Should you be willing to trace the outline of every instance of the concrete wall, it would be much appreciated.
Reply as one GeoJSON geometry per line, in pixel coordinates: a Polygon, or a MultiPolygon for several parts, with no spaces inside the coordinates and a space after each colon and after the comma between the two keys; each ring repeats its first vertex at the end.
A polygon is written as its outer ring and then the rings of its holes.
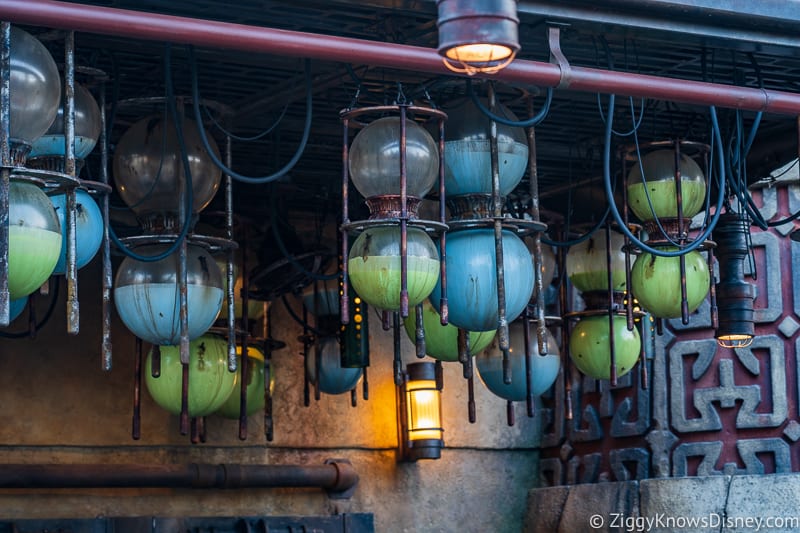
{"type": "MultiPolygon", "coordinates": [[[[274,408],[275,439],[266,443],[261,414],[250,418],[248,440],[239,441],[237,422],[209,416],[206,444],[193,445],[178,430],[178,418],[163,411],[143,391],[141,440],[133,441],[130,436],[133,390],[133,336],[113,317],[114,369],[106,374],[100,368],[100,267],[96,261],[80,272],[81,334],[67,336],[62,294],[54,317],[35,339],[0,340],[0,463],[188,463],[320,464],[327,458],[348,458],[361,478],[352,500],[332,501],[320,490],[291,489],[237,490],[98,489],[94,490],[0,490],[0,518],[139,516],[324,515],[337,512],[374,512],[376,531],[521,531],[527,494],[537,484],[537,419],[526,418],[523,405],[517,406],[516,427],[506,426],[505,401],[494,396],[476,379],[477,424],[467,422],[466,387],[459,364],[445,365],[444,416],[446,446],[440,460],[405,464],[396,462],[397,435],[390,332],[383,332],[373,314],[371,328],[370,400],[351,408],[349,395],[325,396],[307,408],[302,405],[302,361],[298,339],[301,331],[278,302],[273,309],[273,333],[288,346],[272,355],[276,376],[274,408]]],[[[403,352],[407,361],[415,360],[413,348],[403,332],[403,352]]],[[[7,330],[24,329],[25,314],[7,330]]],[[[46,300],[40,299],[38,313],[43,315],[46,300]]]]}

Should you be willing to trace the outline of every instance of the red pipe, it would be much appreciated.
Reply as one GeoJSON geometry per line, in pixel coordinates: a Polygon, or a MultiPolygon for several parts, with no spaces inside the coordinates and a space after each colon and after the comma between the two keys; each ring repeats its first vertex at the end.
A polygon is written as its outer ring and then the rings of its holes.
{"type": "MultiPolygon", "coordinates": [[[[435,50],[427,48],[222,22],[48,0],[1,0],[0,5],[0,19],[16,23],[142,39],[157,40],[269,54],[311,58],[441,74],[453,75],[444,65],[435,50]]],[[[581,67],[571,67],[568,88],[573,90],[652,98],[701,105],[709,105],[800,116],[800,94],[693,81],[581,67]]],[[[492,78],[502,81],[556,87],[561,81],[561,69],[555,64],[518,59],[492,78]]]]}

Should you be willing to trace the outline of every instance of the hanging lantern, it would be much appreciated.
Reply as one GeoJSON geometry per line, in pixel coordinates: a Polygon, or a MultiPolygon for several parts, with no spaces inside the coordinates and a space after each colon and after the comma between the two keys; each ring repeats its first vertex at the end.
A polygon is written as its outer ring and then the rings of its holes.
{"type": "MultiPolygon", "coordinates": [[[[180,148],[174,123],[159,116],[153,116],[143,119],[131,126],[122,136],[115,151],[113,163],[114,177],[120,197],[132,209],[146,229],[179,228],[182,222],[178,217],[182,200],[182,192],[185,179],[180,148]]],[[[183,131],[192,180],[193,202],[192,213],[198,213],[210,203],[220,184],[221,172],[213,163],[203,147],[195,122],[184,118],[183,131]]],[[[209,137],[209,143],[218,157],[219,153],[214,140],[209,137]]]]}
{"type": "MultiPolygon", "coordinates": [[[[76,192],[76,267],[79,269],[85,266],[94,258],[102,243],[104,231],[104,223],[102,213],[94,198],[83,189],[78,188],[76,192]]],[[[67,241],[66,232],[66,195],[61,194],[49,197],[57,213],[61,229],[62,237],[61,251],[56,265],[53,274],[64,274],[66,270],[66,245],[67,241]]]]}
{"type": "MultiPolygon", "coordinates": [[[[643,253],[637,257],[631,271],[631,290],[641,306],[654,316],[660,318],[677,318],[682,316],[681,261],[685,261],[685,279],[687,312],[691,313],[699,307],[710,290],[710,273],[706,259],[697,251],[693,251],[681,257],[665,257],[655,256],[649,253],[643,253]]],[[[672,247],[664,247],[665,250],[676,250],[672,247]]]]}
{"type": "MultiPolygon", "coordinates": [[[[265,404],[265,357],[263,351],[255,346],[248,346],[248,375],[246,381],[246,397],[247,415],[249,416],[263,409],[265,404]]],[[[225,418],[240,419],[241,379],[237,379],[233,392],[221,407],[215,412],[225,418]]],[[[274,372],[270,372],[269,394],[273,394],[275,382],[274,372]]],[[[242,349],[241,345],[237,345],[236,350],[239,362],[241,361],[242,349]]]]}
{"type": "Polygon", "coordinates": [[[349,391],[356,386],[363,373],[363,367],[345,368],[341,366],[340,344],[336,337],[325,337],[318,340],[315,353],[307,355],[305,359],[305,369],[310,382],[318,387],[321,392],[332,395],[341,394],[349,391]],[[316,364],[319,358],[319,365],[316,364]]]}
{"type": "Polygon", "coordinates": [[[56,211],[46,194],[37,186],[29,182],[11,179],[9,190],[9,233],[8,256],[8,283],[11,300],[29,295],[41,286],[52,274],[58,260],[62,242],[62,236],[56,211]]]}
{"type": "MultiPolygon", "coordinates": [[[[400,228],[396,226],[378,226],[368,228],[358,236],[349,253],[348,266],[349,278],[355,291],[369,304],[380,309],[400,311],[401,269],[400,228]]],[[[423,301],[431,293],[439,278],[440,263],[437,249],[432,240],[423,229],[409,226],[407,234],[407,270],[408,304],[413,306],[423,301]]]]}
{"type": "MultiPolygon", "coordinates": [[[[145,341],[159,345],[175,345],[180,342],[179,281],[179,253],[177,251],[165,259],[155,262],[142,262],[129,257],[124,259],[117,272],[114,287],[114,303],[122,321],[133,334],[145,341]]],[[[206,249],[200,245],[189,243],[187,247],[187,264],[188,280],[187,287],[189,339],[194,339],[202,335],[214,322],[221,308],[224,296],[222,275],[218,266],[206,249]]],[[[165,250],[166,244],[142,245],[137,251],[152,256],[165,250]]]]}
{"type": "Polygon", "coordinates": [[[631,370],[638,360],[641,350],[641,339],[637,328],[628,331],[626,316],[615,315],[611,317],[612,329],[612,335],[609,334],[610,326],[609,316],[602,314],[591,316],[583,316],[572,329],[569,340],[569,352],[571,360],[581,372],[590,377],[597,379],[611,379],[611,353],[615,358],[616,377],[623,376],[631,370]]]}
{"type": "Polygon", "coordinates": [[[403,460],[414,461],[421,459],[439,459],[441,454],[441,449],[444,445],[441,408],[441,392],[437,384],[435,364],[430,362],[418,362],[407,365],[402,384],[399,389],[398,416],[400,423],[400,452],[403,460]]]}
{"type": "MultiPolygon", "coordinates": [[[[75,84],[74,89],[74,156],[77,162],[82,162],[94,148],[100,136],[101,125],[100,110],[95,100],[89,91],[83,85],[75,84]]],[[[34,168],[41,168],[63,172],[64,167],[65,143],[64,112],[62,104],[58,109],[56,117],[49,129],[43,135],[33,142],[31,151],[28,157],[28,165],[34,168]]]]}
{"type": "MultiPolygon", "coordinates": [[[[492,195],[491,140],[490,134],[491,122],[475,105],[468,97],[449,112],[451,117],[445,134],[445,184],[448,198],[465,195],[492,195]]],[[[500,187],[500,196],[507,196],[520,182],[527,168],[529,151],[524,129],[497,123],[497,140],[500,187]]],[[[497,104],[493,111],[497,115],[516,121],[517,117],[507,108],[501,104],[497,104]]]]}
{"type": "MultiPolygon", "coordinates": [[[[449,322],[458,327],[470,331],[486,331],[498,328],[498,304],[495,244],[495,235],[493,229],[466,229],[448,233],[446,245],[446,265],[448,277],[449,322]]],[[[519,316],[528,304],[533,291],[534,272],[530,253],[521,239],[510,230],[502,230],[502,237],[506,315],[509,322],[519,316]]],[[[438,313],[438,304],[441,293],[441,286],[438,282],[431,295],[431,301],[438,313]]]]}
{"type": "Polygon", "coordinates": [[[10,127],[11,161],[14,166],[24,166],[33,142],[46,132],[56,118],[61,96],[60,76],[55,61],[42,43],[27,32],[12,25],[10,47],[10,127]]]}
{"type": "MultiPolygon", "coordinates": [[[[445,362],[454,362],[459,360],[458,345],[458,328],[452,324],[442,325],[440,316],[428,299],[422,302],[422,312],[425,343],[425,354],[433,358],[445,362]]],[[[493,329],[489,331],[469,331],[470,355],[475,355],[483,350],[491,343],[497,331],[493,329]]],[[[416,340],[416,308],[412,308],[409,315],[404,321],[405,331],[412,342],[416,340]]]]}
{"type": "Polygon", "coordinates": [[[717,255],[719,262],[719,281],[716,285],[716,299],[718,307],[718,324],[715,335],[720,346],[728,348],[740,348],[749,346],[753,341],[755,334],[753,313],[755,293],[754,286],[744,280],[744,260],[749,251],[748,240],[749,222],[741,214],[729,212],[722,214],[714,231],[714,238],[718,244],[717,255]]]}
{"type": "MultiPolygon", "coordinates": [[[[516,321],[509,326],[509,357],[511,368],[512,383],[506,384],[503,380],[503,354],[495,342],[487,349],[478,354],[475,359],[476,366],[479,374],[486,387],[494,394],[509,401],[525,401],[527,397],[526,366],[526,357],[524,333],[524,322],[516,321]]],[[[532,365],[531,372],[532,379],[531,388],[532,396],[539,396],[551,387],[557,378],[560,366],[560,356],[557,350],[557,342],[549,330],[545,330],[547,346],[554,351],[545,355],[539,355],[538,343],[535,333],[529,336],[528,348],[532,365]]]]}
{"type": "Polygon", "coordinates": [[[670,150],[659,149],[648,153],[642,157],[641,164],[634,163],[628,175],[627,195],[630,208],[637,217],[643,221],[665,218],[678,218],[678,196],[676,175],[680,175],[681,200],[682,217],[691,218],[698,214],[705,204],[706,184],[704,173],[696,162],[686,154],[670,150]],[[644,170],[644,179],[641,175],[644,170]]]}
{"type": "MultiPolygon", "coordinates": [[[[190,342],[188,402],[188,413],[190,417],[198,417],[212,414],[226,402],[235,389],[238,379],[238,373],[228,371],[227,359],[228,343],[223,337],[215,335],[204,335],[190,342]]],[[[158,378],[152,376],[152,350],[148,353],[145,364],[146,386],[153,400],[162,408],[175,415],[181,414],[182,372],[182,365],[180,361],[179,346],[160,346],[160,374],[158,378]]]]}
{"type": "MultiPolygon", "coordinates": [[[[608,271],[609,267],[607,259],[608,242],[605,231],[597,231],[584,241],[570,248],[566,257],[566,272],[571,282],[577,290],[583,293],[597,291],[608,291],[608,271]]],[[[626,257],[623,249],[625,242],[623,235],[615,231],[610,231],[612,291],[624,292],[626,288],[626,257]]]]}

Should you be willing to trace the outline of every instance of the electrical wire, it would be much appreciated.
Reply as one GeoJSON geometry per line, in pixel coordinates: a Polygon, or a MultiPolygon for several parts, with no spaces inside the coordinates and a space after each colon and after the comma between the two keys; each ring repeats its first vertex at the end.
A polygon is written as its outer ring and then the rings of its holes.
{"type": "Polygon", "coordinates": [[[525,120],[519,121],[515,121],[495,114],[482,103],[472,87],[472,80],[467,79],[467,92],[473,102],[480,111],[488,118],[498,123],[511,127],[520,127],[524,128],[536,126],[542,122],[548,115],[552,101],[553,90],[550,86],[546,90],[545,102],[537,114],[525,120]]]}
{"type": "MultiPolygon", "coordinates": [[[[210,147],[207,135],[202,127],[198,128],[199,136],[211,159],[216,166],[226,174],[238,181],[251,184],[263,184],[273,182],[288,174],[294,167],[304,152],[310,133],[312,118],[312,81],[310,65],[310,60],[306,59],[305,64],[306,90],[306,114],[303,133],[297,151],[286,165],[271,175],[254,177],[241,174],[226,166],[216,155],[210,147]]],[[[199,103],[200,99],[196,60],[193,47],[189,45],[188,49],[191,73],[192,95],[194,114],[197,123],[202,125],[202,117],[199,103]]]]}
{"type": "Polygon", "coordinates": [[[273,124],[263,131],[255,135],[246,137],[234,134],[220,124],[220,123],[206,105],[202,107],[213,126],[215,126],[224,135],[234,140],[245,142],[250,142],[258,140],[269,134],[280,124],[288,109],[290,103],[288,100],[278,117],[273,124]]]}
{"type": "Polygon", "coordinates": [[[29,337],[39,332],[49,321],[55,309],[59,294],[60,280],[60,276],[54,276],[55,281],[47,311],[41,321],[36,324],[33,331],[27,330],[23,332],[6,332],[0,331],[0,338],[17,339],[29,337]]]}

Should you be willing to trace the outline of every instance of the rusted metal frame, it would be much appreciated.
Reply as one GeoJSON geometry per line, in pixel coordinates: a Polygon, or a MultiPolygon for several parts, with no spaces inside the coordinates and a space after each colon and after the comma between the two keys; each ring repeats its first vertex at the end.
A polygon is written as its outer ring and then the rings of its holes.
{"type": "MultiPolygon", "coordinates": [[[[250,371],[250,363],[248,355],[249,338],[249,275],[247,267],[247,253],[249,242],[249,232],[247,224],[243,224],[241,253],[242,261],[241,273],[242,277],[241,302],[241,358],[238,362],[240,374],[239,425],[239,440],[246,440],[248,431],[247,412],[247,381],[250,371]]],[[[234,361],[236,359],[234,346],[234,361]]],[[[233,370],[229,370],[235,372],[236,366],[233,370]]]]}
{"type": "MultiPolygon", "coordinates": [[[[680,168],[681,153],[680,148],[680,141],[676,140],[674,144],[674,176],[676,191],[676,201],[678,236],[678,241],[681,245],[685,243],[685,235],[688,234],[688,228],[685,228],[683,216],[682,176],[680,168]]],[[[689,321],[689,316],[686,274],[686,265],[685,254],[681,254],[679,258],[680,281],[681,301],[681,320],[684,325],[688,325],[689,321]]]]}
{"type": "MultiPolygon", "coordinates": [[[[97,6],[48,0],[4,0],[0,6],[0,19],[26,24],[127,37],[295,57],[360,64],[445,75],[452,74],[444,65],[435,49],[421,47],[293,31],[97,6]]],[[[708,105],[797,116],[800,112],[800,94],[755,88],[740,87],[697,81],[573,66],[570,70],[571,80],[566,88],[571,90],[648,98],[700,105],[708,105]]],[[[491,78],[503,82],[555,87],[562,82],[562,70],[555,64],[517,59],[491,78]]]]}
{"type": "Polygon", "coordinates": [[[617,384],[616,355],[616,344],[614,331],[615,303],[613,284],[612,259],[611,242],[611,233],[610,222],[607,221],[604,227],[606,244],[607,290],[607,312],[609,332],[608,338],[609,342],[610,385],[614,388],[617,384]]]}
{"type": "Polygon", "coordinates": [[[392,315],[393,343],[393,366],[394,380],[396,385],[399,386],[403,384],[405,372],[402,361],[401,339],[400,332],[400,319],[399,312],[395,311],[392,315]]]}
{"type": "Polygon", "coordinates": [[[423,318],[423,304],[420,303],[415,306],[415,338],[416,356],[421,359],[425,357],[426,353],[425,334],[423,318]]]}
{"type": "MultiPolygon", "coordinates": [[[[496,260],[495,264],[497,299],[498,310],[497,315],[497,328],[498,346],[502,353],[503,381],[506,385],[511,383],[511,371],[509,353],[509,344],[508,325],[506,313],[505,276],[503,245],[503,227],[502,198],[500,194],[498,138],[497,123],[490,119],[490,148],[492,191],[492,212],[496,260]]],[[[489,108],[495,113],[496,101],[495,94],[492,84],[488,86],[489,108]]]]}
{"type": "Polygon", "coordinates": [[[133,440],[139,440],[141,436],[141,394],[143,349],[142,344],[143,340],[135,336],[134,365],[134,391],[133,404],[132,427],[131,435],[133,440]]]}
{"type": "Polygon", "coordinates": [[[531,346],[531,338],[530,317],[529,306],[526,305],[522,316],[523,324],[523,337],[525,345],[523,354],[524,356],[524,365],[526,389],[526,412],[528,417],[533,417],[535,413],[535,398],[533,392],[533,359],[534,355],[531,346]]]}
{"type": "Polygon", "coordinates": [[[342,223],[340,232],[341,238],[341,272],[340,317],[341,324],[346,325],[349,323],[349,291],[348,268],[349,235],[346,227],[350,223],[349,216],[349,147],[348,143],[349,131],[349,119],[343,116],[342,120],[343,128],[342,151],[342,223]]]}
{"type": "MultiPolygon", "coordinates": [[[[559,309],[562,316],[566,315],[569,310],[568,299],[568,279],[565,274],[566,256],[566,248],[562,247],[558,249],[558,267],[561,280],[559,287],[559,309]]],[[[562,362],[564,385],[565,409],[565,420],[573,420],[572,383],[572,366],[570,357],[562,354],[562,362]]],[[[562,347],[567,348],[569,344],[569,328],[570,320],[563,320],[561,330],[562,347]]],[[[568,238],[566,231],[562,231],[562,241],[568,238]]]]}
{"type": "MultiPolygon", "coordinates": [[[[234,373],[237,369],[236,342],[235,291],[235,278],[234,271],[236,259],[236,250],[232,247],[227,250],[226,257],[226,293],[228,344],[228,370],[234,373]]],[[[225,214],[226,236],[229,241],[234,241],[233,193],[233,177],[226,173],[225,178],[225,214]]],[[[230,135],[226,135],[225,142],[225,163],[228,168],[232,168],[232,140],[230,135]]],[[[242,268],[247,269],[243,262],[242,268]]]]}
{"type": "MultiPolygon", "coordinates": [[[[274,435],[272,393],[270,385],[272,380],[272,353],[273,349],[271,325],[271,307],[264,308],[264,337],[265,341],[264,352],[265,357],[264,370],[264,388],[263,393],[265,402],[264,413],[264,429],[265,437],[268,442],[272,442],[274,435]]],[[[305,364],[304,366],[304,375],[305,373],[305,364]]],[[[267,307],[266,303],[262,304],[267,307]]]]}
{"type": "MultiPolygon", "coordinates": [[[[109,233],[110,221],[110,195],[107,193],[102,196],[101,205],[103,221],[102,254],[102,336],[101,349],[102,367],[104,371],[110,371],[112,367],[111,312],[111,304],[113,281],[113,272],[111,260],[110,237],[109,233]]],[[[99,92],[101,129],[100,134],[100,179],[103,184],[109,185],[108,164],[108,137],[106,107],[106,93],[105,80],[101,80],[99,92]]]]}
{"type": "MultiPolygon", "coordinates": [[[[444,118],[440,117],[438,121],[438,132],[439,166],[438,170],[439,180],[439,222],[446,225],[446,198],[445,175],[445,133],[444,118]]],[[[440,324],[445,327],[449,321],[448,299],[447,295],[446,252],[446,231],[442,231],[439,236],[440,250],[440,324]]]]}
{"type": "Polygon", "coordinates": [[[0,249],[0,326],[8,326],[10,321],[10,297],[8,281],[9,236],[9,199],[11,159],[10,152],[10,69],[11,27],[9,22],[0,22],[0,85],[0,249]]]}
{"type": "Polygon", "coordinates": [[[399,104],[400,122],[400,148],[399,152],[400,178],[400,200],[401,204],[400,225],[400,282],[401,287],[400,294],[400,316],[404,319],[408,317],[409,311],[408,284],[408,221],[407,198],[407,127],[406,123],[407,113],[407,105],[399,104]]]}
{"type": "MultiPolygon", "coordinates": [[[[537,232],[532,236],[534,243],[534,292],[536,296],[535,310],[536,316],[538,352],[540,356],[546,355],[548,350],[546,332],[544,289],[542,275],[543,258],[541,240],[541,233],[537,232]]],[[[531,126],[527,131],[529,152],[529,191],[531,198],[531,215],[534,221],[540,222],[540,211],[538,189],[538,171],[535,127],[531,126]]],[[[529,306],[526,306],[523,315],[523,330],[525,347],[526,411],[528,417],[533,417],[535,413],[535,399],[533,393],[533,354],[531,353],[530,336],[529,306]]],[[[529,116],[533,116],[533,98],[528,98],[527,104],[529,116]]]]}
{"type": "MultiPolygon", "coordinates": [[[[77,208],[76,187],[70,187],[66,192],[65,232],[66,246],[65,262],[66,266],[67,300],[67,330],[69,334],[75,335],[79,333],[79,310],[77,268],[77,208]]],[[[71,177],[76,177],[75,144],[75,52],[74,31],[67,31],[65,38],[64,93],[63,104],[64,136],[65,142],[64,173],[71,177]]]]}
{"type": "Polygon", "coordinates": [[[33,489],[56,488],[188,488],[199,489],[208,488],[231,489],[261,487],[266,488],[289,487],[316,487],[337,493],[346,493],[355,488],[358,482],[358,474],[349,462],[328,460],[325,465],[255,465],[233,464],[200,464],[194,463],[178,465],[127,464],[6,464],[0,472],[0,487],[33,489]]]}

